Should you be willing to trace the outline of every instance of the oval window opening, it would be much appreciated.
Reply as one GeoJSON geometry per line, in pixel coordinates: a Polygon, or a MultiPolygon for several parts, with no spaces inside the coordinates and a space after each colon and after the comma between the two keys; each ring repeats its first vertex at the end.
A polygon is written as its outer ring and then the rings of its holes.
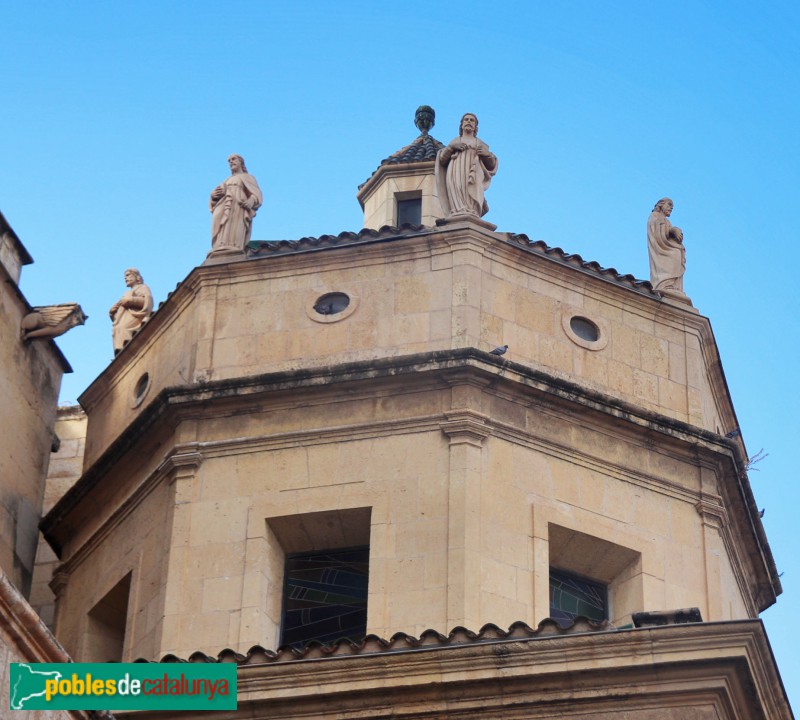
{"type": "Polygon", "coordinates": [[[570,327],[577,337],[588,342],[596,342],[599,338],[599,328],[592,322],[586,318],[579,316],[575,316],[570,319],[570,327]]]}
{"type": "Polygon", "coordinates": [[[350,297],[344,293],[335,292],[326,294],[319,298],[314,305],[314,309],[318,314],[325,315],[334,315],[343,312],[350,304],[350,297]]]}
{"type": "Polygon", "coordinates": [[[138,404],[143,398],[149,386],[149,373],[144,373],[137,382],[134,392],[134,402],[138,404]]]}

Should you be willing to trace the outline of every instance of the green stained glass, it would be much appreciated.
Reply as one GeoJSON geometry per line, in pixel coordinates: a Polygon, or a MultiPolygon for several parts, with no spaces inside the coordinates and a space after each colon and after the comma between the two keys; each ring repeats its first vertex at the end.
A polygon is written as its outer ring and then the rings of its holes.
{"type": "Polygon", "coordinates": [[[584,579],[562,571],[551,568],[550,575],[550,616],[559,622],[562,627],[570,625],[576,616],[583,616],[598,622],[607,619],[607,594],[605,585],[584,579]]]}

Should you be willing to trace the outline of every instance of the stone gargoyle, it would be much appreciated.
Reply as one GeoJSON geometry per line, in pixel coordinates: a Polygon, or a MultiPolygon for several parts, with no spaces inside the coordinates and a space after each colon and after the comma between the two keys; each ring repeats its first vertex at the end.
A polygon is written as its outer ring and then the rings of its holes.
{"type": "Polygon", "coordinates": [[[22,338],[26,340],[38,338],[56,338],[76,326],[83,325],[88,317],[83,311],[80,305],[76,303],[65,303],[56,305],[33,307],[31,312],[22,318],[21,324],[22,338]]]}

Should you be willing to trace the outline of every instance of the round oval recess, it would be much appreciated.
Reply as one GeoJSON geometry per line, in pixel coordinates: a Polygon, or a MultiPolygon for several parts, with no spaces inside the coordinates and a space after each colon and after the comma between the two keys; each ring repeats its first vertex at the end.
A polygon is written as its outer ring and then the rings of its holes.
{"type": "Polygon", "coordinates": [[[133,407],[136,407],[140,405],[147,394],[150,387],[150,380],[149,373],[145,372],[141,376],[137,381],[134,388],[133,399],[133,407]]]}
{"type": "Polygon", "coordinates": [[[314,311],[321,315],[335,315],[345,311],[350,306],[350,298],[346,293],[340,292],[331,292],[323,295],[314,303],[314,311]]]}
{"type": "Polygon", "coordinates": [[[595,351],[602,350],[608,343],[609,335],[605,321],[601,319],[591,319],[585,316],[582,311],[575,308],[565,308],[561,315],[562,327],[569,339],[576,344],[585,349],[595,351]]]}
{"type": "Polygon", "coordinates": [[[598,326],[587,318],[577,315],[570,318],[570,328],[578,337],[588,342],[595,343],[599,338],[600,334],[598,326]]]}
{"type": "Polygon", "coordinates": [[[355,310],[358,304],[358,295],[349,289],[345,291],[340,288],[331,288],[321,292],[317,290],[306,302],[306,314],[311,320],[321,323],[330,323],[342,320],[350,316],[355,310]]]}

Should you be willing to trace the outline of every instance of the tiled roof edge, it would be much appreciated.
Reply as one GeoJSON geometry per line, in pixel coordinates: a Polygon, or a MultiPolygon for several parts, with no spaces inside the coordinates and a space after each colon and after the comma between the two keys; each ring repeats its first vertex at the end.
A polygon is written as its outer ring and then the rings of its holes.
{"type": "MultiPolygon", "coordinates": [[[[357,232],[345,231],[335,235],[326,234],[318,237],[304,237],[297,240],[252,241],[248,244],[247,255],[252,258],[294,253],[379,240],[399,239],[426,232],[435,232],[441,229],[418,225],[404,224],[398,227],[385,225],[378,230],[364,228],[357,232]]],[[[510,244],[523,248],[528,251],[548,258],[561,264],[581,269],[607,280],[657,298],[660,297],[653,289],[649,281],[638,279],[633,274],[622,274],[614,268],[605,268],[596,261],[585,261],[581,255],[568,253],[559,247],[550,247],[543,240],[531,241],[527,235],[520,233],[497,233],[510,244]]]]}
{"type": "Polygon", "coordinates": [[[383,160],[370,177],[358,186],[359,191],[371,180],[381,167],[388,165],[394,165],[420,163],[429,163],[434,161],[439,150],[446,145],[427,133],[422,133],[410,143],[383,160]]]}
{"type": "MultiPolygon", "coordinates": [[[[234,662],[239,665],[258,665],[268,663],[280,663],[320,658],[370,655],[422,649],[433,649],[506,640],[528,640],[583,633],[607,631],[616,629],[607,621],[595,622],[579,615],[569,626],[563,627],[555,620],[551,618],[543,619],[534,630],[522,621],[514,622],[506,631],[491,623],[485,625],[476,633],[460,626],[453,628],[447,636],[432,629],[424,630],[418,638],[402,632],[396,633],[388,640],[373,634],[368,635],[358,643],[344,639],[327,644],[314,641],[300,648],[283,646],[274,651],[266,649],[258,645],[251,647],[244,655],[227,648],[221,651],[214,657],[198,651],[183,660],[172,654],[165,655],[159,662],[172,663],[201,663],[234,662]]],[[[139,658],[136,662],[150,662],[139,658]]]]}
{"type": "Polygon", "coordinates": [[[621,274],[614,268],[604,268],[597,261],[585,261],[580,254],[569,254],[561,248],[548,246],[543,240],[531,241],[526,234],[506,233],[508,242],[523,247],[532,252],[545,256],[562,264],[584,269],[611,281],[646,293],[656,297],[660,297],[653,289],[649,281],[638,279],[631,274],[621,274]]]}
{"type": "Polygon", "coordinates": [[[386,225],[377,230],[370,228],[364,228],[357,232],[344,231],[336,235],[325,234],[318,237],[307,236],[296,240],[254,241],[248,242],[247,253],[248,257],[261,257],[270,255],[287,254],[317,249],[347,245],[373,240],[393,238],[405,238],[412,234],[438,231],[437,229],[424,226],[405,223],[400,226],[392,226],[386,225]]]}

